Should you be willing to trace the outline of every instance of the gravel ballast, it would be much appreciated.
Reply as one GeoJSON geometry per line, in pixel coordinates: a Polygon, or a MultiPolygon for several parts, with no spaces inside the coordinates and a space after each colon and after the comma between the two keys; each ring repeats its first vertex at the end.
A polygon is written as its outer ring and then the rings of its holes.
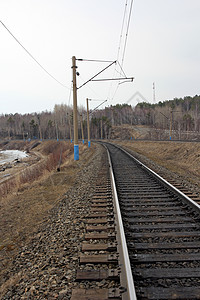
{"type": "Polygon", "coordinates": [[[89,204],[95,189],[95,179],[101,167],[102,158],[106,153],[102,146],[96,146],[96,150],[94,154],[84,167],[82,162],[77,162],[80,166],[80,170],[78,174],[74,185],[66,194],[56,207],[52,209],[47,219],[39,227],[28,244],[24,245],[19,251],[17,255],[12,260],[11,265],[2,283],[1,290],[1,299],[70,299],[72,288],[76,287],[75,275],[78,264],[80,244],[84,237],[85,227],[83,219],[87,214],[89,210],[89,204]]]}
{"type": "MultiPolygon", "coordinates": [[[[102,165],[102,160],[106,153],[102,146],[96,145],[95,153],[86,164],[82,161],[76,162],[80,169],[77,176],[74,184],[50,212],[48,216],[36,230],[30,241],[19,247],[18,253],[14,256],[10,256],[9,261],[10,265],[4,277],[1,281],[0,295],[0,299],[70,299],[72,289],[79,285],[75,282],[76,270],[79,264],[80,243],[84,240],[85,228],[84,218],[89,212],[91,200],[95,190],[95,182],[102,165]]],[[[140,159],[150,167],[161,174],[166,174],[166,169],[158,165],[142,155],[132,152],[140,159]]],[[[198,193],[199,189],[191,184],[175,173],[167,171],[167,177],[179,181],[185,186],[194,192],[198,193]]]]}

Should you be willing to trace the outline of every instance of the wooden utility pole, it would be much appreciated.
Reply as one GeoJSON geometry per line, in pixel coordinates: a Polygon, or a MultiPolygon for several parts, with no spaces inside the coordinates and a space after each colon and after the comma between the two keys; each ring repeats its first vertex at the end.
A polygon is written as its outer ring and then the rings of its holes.
{"type": "Polygon", "coordinates": [[[80,114],[81,127],[82,137],[82,141],[84,145],[84,136],[83,125],[82,114],[80,114]]]}
{"type": "Polygon", "coordinates": [[[87,97],[86,101],[87,105],[87,124],[88,138],[88,147],[90,148],[91,143],[90,138],[90,131],[89,116],[89,105],[88,101],[89,101],[87,97]]]}
{"type": "Polygon", "coordinates": [[[74,56],[72,57],[72,61],[73,79],[73,115],[74,133],[74,160],[79,160],[79,153],[78,136],[78,124],[77,107],[77,94],[76,77],[76,57],[74,56]]]}

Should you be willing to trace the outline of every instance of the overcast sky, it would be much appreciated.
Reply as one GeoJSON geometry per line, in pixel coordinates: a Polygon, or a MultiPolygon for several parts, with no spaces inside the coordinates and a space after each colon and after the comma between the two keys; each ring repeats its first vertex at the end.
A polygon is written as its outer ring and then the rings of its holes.
{"type": "MultiPolygon", "coordinates": [[[[131,0],[127,1],[124,27],[121,35],[126,0],[11,0],[0,0],[0,19],[11,32],[45,69],[68,88],[63,87],[42,70],[20,46],[0,23],[0,114],[11,113],[23,113],[40,112],[46,110],[53,110],[55,104],[72,104],[72,95],[70,96],[70,91],[72,79],[71,58],[95,59],[115,61],[117,58],[122,65],[123,54],[130,10],[131,0]]],[[[91,82],[78,90],[78,105],[86,106],[86,98],[98,100],[90,102],[90,107],[93,108],[108,98],[106,106],[121,103],[125,103],[137,92],[141,93],[147,101],[153,103],[153,82],[155,82],[156,90],[156,102],[189,95],[193,96],[200,93],[200,20],[199,16],[200,8],[200,0],[134,0],[133,5],[123,63],[123,69],[127,77],[135,77],[133,82],[124,82],[119,85],[119,81],[107,82],[91,82]]],[[[110,63],[77,61],[78,71],[80,75],[77,79],[78,87],[110,63]]],[[[96,78],[112,78],[121,76],[122,72],[118,66],[113,66],[96,78]]],[[[140,97],[136,95],[129,104],[136,105],[140,97]]]]}

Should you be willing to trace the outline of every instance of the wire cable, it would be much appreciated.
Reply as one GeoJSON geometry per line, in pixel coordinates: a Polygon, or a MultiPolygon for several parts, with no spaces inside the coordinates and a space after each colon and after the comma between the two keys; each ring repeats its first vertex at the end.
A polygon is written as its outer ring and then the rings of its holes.
{"type": "Polygon", "coordinates": [[[45,72],[53,79],[58,83],[65,88],[70,89],[70,88],[63,84],[59,81],[44,68],[33,56],[19,41],[6,26],[1,20],[0,22],[3,26],[8,32],[15,40],[25,51],[40,67],[44,72],[45,72]]]}
{"type": "Polygon", "coordinates": [[[131,16],[133,4],[133,0],[131,0],[131,2],[129,14],[127,29],[126,34],[125,40],[123,53],[122,57],[122,61],[121,65],[123,66],[124,59],[125,55],[125,53],[127,42],[129,29],[131,16]]]}
{"type": "Polygon", "coordinates": [[[119,55],[122,41],[123,32],[125,20],[127,7],[128,0],[126,0],[124,12],[122,24],[120,36],[118,50],[117,57],[117,61],[119,59],[119,55]]]}
{"type": "MultiPolygon", "coordinates": [[[[126,0],[125,6],[123,19],[121,32],[120,37],[119,45],[118,50],[118,56],[117,58],[119,66],[121,70],[124,74],[126,76],[123,70],[123,66],[125,54],[125,52],[127,44],[128,35],[130,23],[131,16],[133,5],[133,0],[131,0],[130,8],[129,13],[127,26],[125,39],[123,51],[122,57],[122,61],[120,65],[119,60],[120,51],[122,40],[124,25],[125,21],[126,13],[128,2],[128,0],[126,0]]],[[[120,83],[119,81],[117,85],[113,95],[110,101],[113,101],[116,94],[118,90],[120,83]]],[[[115,69],[115,72],[117,72],[117,69],[115,69]]],[[[110,94],[110,91],[109,92],[110,94]]]]}
{"type": "Polygon", "coordinates": [[[68,106],[70,106],[71,98],[71,94],[73,87],[73,83],[71,83],[71,88],[70,89],[68,102],[68,106]]]}
{"type": "MultiPolygon", "coordinates": [[[[129,0],[126,0],[125,5],[123,17],[121,29],[119,41],[117,56],[117,59],[116,59],[118,62],[120,53],[121,48],[122,40],[123,35],[124,27],[126,16],[128,1],[129,0]]],[[[109,100],[109,96],[113,85],[113,82],[111,82],[110,87],[108,91],[108,95],[107,97],[109,100]]],[[[116,87],[114,94],[114,96],[113,96],[111,101],[112,101],[118,89],[119,85],[119,83],[116,87]]],[[[117,72],[117,67],[116,67],[113,73],[113,77],[114,79],[115,75],[118,71],[117,72]]]]}
{"type": "MultiPolygon", "coordinates": [[[[122,76],[123,76],[127,77],[120,63],[119,62],[118,60],[118,64],[123,74],[122,76]]],[[[120,73],[119,71],[118,73],[120,73]]]]}
{"type": "MultiPolygon", "coordinates": [[[[98,97],[99,96],[93,88],[92,89],[90,85],[87,85],[87,88],[91,90],[93,94],[97,96],[98,97]]],[[[82,77],[83,76],[79,74],[79,76],[83,82],[87,81],[82,77]]]]}
{"type": "MultiPolygon", "coordinates": [[[[119,72],[116,68],[115,71],[115,73],[119,73],[121,77],[123,76],[127,77],[120,63],[119,62],[118,60],[117,62],[118,64],[122,72],[123,73],[119,72]]],[[[110,101],[114,101],[113,100],[119,88],[120,82],[120,80],[119,80],[117,85],[114,91],[112,98],[111,97],[110,101]]]]}

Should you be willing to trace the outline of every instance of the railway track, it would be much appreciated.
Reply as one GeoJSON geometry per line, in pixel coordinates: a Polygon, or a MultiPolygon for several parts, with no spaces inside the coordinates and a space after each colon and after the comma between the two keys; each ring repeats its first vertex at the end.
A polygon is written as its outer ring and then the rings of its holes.
{"type": "Polygon", "coordinates": [[[86,231],[80,257],[80,266],[77,272],[77,280],[81,285],[72,291],[72,300],[81,299],[97,299],[101,300],[114,299],[200,299],[200,212],[199,205],[143,165],[129,154],[110,144],[105,145],[110,153],[110,162],[106,160],[98,177],[95,194],[91,202],[91,214],[86,217],[86,231]],[[114,175],[109,173],[108,166],[112,165],[114,175]],[[113,176],[116,182],[111,181],[113,176]],[[125,234],[126,243],[123,242],[125,234]]]}

